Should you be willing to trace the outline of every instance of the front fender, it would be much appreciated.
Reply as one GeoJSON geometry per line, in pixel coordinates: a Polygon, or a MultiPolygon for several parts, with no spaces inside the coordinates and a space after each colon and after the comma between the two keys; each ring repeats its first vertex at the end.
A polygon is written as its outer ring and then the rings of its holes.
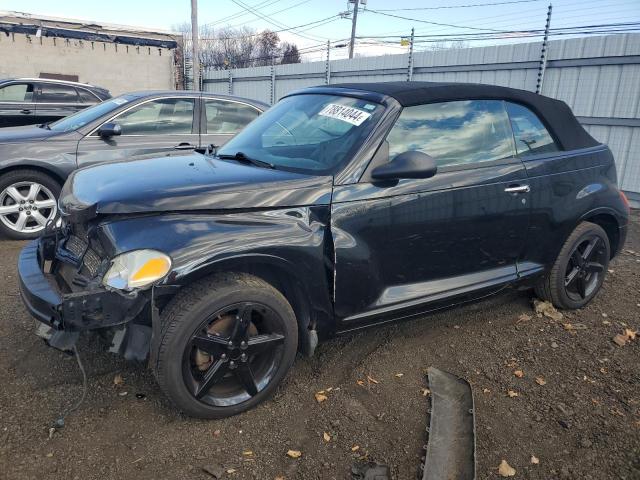
{"type": "Polygon", "coordinates": [[[172,258],[172,270],[158,286],[171,285],[186,286],[203,277],[223,271],[236,271],[263,272],[270,278],[277,275],[289,284],[300,288],[298,303],[309,310],[309,318],[319,318],[325,330],[330,330],[333,310],[328,279],[326,248],[328,207],[297,207],[274,210],[267,210],[237,213],[212,213],[164,214],[110,219],[101,223],[97,228],[97,236],[110,257],[129,251],[146,248],[162,251],[172,258]]]}

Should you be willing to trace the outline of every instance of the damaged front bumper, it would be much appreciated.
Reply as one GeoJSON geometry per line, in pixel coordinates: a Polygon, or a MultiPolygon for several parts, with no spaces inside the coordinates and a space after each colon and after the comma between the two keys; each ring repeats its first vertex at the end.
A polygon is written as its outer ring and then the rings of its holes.
{"type": "Polygon", "coordinates": [[[129,293],[106,289],[100,285],[98,281],[78,282],[81,286],[69,284],[70,273],[86,280],[86,275],[81,275],[81,269],[86,268],[84,257],[89,249],[85,248],[81,256],[74,254],[74,249],[65,248],[71,237],[60,239],[55,236],[44,236],[38,240],[30,242],[20,253],[18,265],[21,297],[28,311],[35,319],[51,328],[48,343],[53,346],[65,350],[71,349],[80,332],[118,326],[129,322],[139,315],[150,300],[150,294],[146,292],[133,292],[129,293]]]}

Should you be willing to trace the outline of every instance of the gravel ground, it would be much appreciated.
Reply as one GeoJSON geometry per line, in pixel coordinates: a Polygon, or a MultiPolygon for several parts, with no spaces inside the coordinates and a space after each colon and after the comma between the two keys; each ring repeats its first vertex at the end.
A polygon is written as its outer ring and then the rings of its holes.
{"type": "Polygon", "coordinates": [[[364,458],[390,465],[395,479],[417,478],[425,435],[427,399],[423,394],[426,367],[435,366],[466,378],[473,386],[476,405],[478,479],[498,478],[497,467],[504,459],[517,471],[515,478],[546,479],[640,479],[640,338],[618,347],[611,339],[626,328],[640,329],[640,215],[636,212],[625,252],[612,262],[602,293],[582,311],[566,312],[561,320],[535,316],[530,292],[511,291],[482,302],[323,343],[313,358],[299,358],[275,397],[252,411],[223,421],[197,421],[177,414],[160,393],[149,370],[103,352],[97,338],[83,338],[79,347],[89,375],[87,398],[80,408],[66,419],[66,426],[49,437],[52,421],[82,395],[82,380],[74,358],[48,348],[33,335],[34,325],[19,300],[15,264],[22,242],[1,242],[0,271],[0,479],[213,479],[204,467],[226,479],[348,479],[355,460],[364,458]],[[313,393],[331,388],[325,401],[318,403],[313,393]],[[286,456],[289,449],[303,452],[297,460],[286,456]],[[123,384],[114,385],[116,375],[123,377],[123,384]]]}

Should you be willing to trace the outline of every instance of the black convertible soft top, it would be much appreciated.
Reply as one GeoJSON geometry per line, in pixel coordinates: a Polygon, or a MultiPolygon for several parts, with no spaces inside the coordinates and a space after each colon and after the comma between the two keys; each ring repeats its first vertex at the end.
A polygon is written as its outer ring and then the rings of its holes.
{"type": "Polygon", "coordinates": [[[436,102],[462,100],[505,100],[525,105],[537,114],[564,150],[572,150],[600,145],[579,123],[567,104],[561,101],[523,90],[486,84],[426,82],[415,82],[410,82],[350,83],[340,84],[333,84],[327,87],[374,92],[395,98],[403,106],[412,106],[436,102]]]}

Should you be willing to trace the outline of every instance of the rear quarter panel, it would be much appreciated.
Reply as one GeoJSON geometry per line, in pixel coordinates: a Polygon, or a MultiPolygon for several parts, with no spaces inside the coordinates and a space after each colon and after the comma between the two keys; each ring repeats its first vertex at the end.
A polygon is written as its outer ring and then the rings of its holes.
{"type": "Polygon", "coordinates": [[[566,239],[577,225],[586,218],[599,213],[605,213],[614,217],[620,227],[626,224],[628,215],[619,193],[615,165],[612,154],[606,145],[559,153],[550,156],[532,157],[524,160],[531,188],[529,200],[531,205],[530,227],[525,256],[526,260],[549,268],[555,260],[566,239]]]}

